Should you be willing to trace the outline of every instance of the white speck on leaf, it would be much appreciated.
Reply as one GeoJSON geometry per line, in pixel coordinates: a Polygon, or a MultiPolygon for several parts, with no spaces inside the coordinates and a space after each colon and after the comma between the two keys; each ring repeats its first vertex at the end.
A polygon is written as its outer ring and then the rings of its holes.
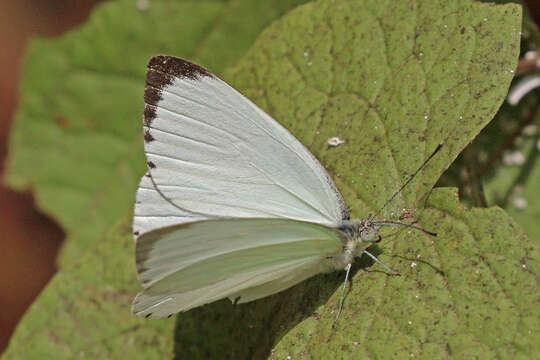
{"type": "Polygon", "coordinates": [[[338,137],[332,137],[327,140],[327,144],[332,147],[336,147],[346,142],[343,140],[338,137]]]}
{"type": "Polygon", "coordinates": [[[137,0],[136,2],[136,6],[138,10],[143,12],[148,10],[150,6],[150,4],[149,0],[137,0]]]}

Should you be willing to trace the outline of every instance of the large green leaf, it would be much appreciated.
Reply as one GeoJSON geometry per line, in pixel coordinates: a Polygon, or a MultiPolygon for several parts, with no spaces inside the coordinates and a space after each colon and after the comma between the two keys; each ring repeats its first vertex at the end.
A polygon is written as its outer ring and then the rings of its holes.
{"type": "Polygon", "coordinates": [[[425,170],[383,214],[393,216],[403,207],[415,209],[421,225],[440,234],[435,238],[413,231],[386,234],[386,240],[372,250],[383,261],[400,271],[402,276],[388,276],[365,258],[355,264],[352,283],[339,324],[332,327],[344,273],[320,275],[284,292],[255,302],[236,306],[225,300],[184,313],[173,320],[146,321],[129,315],[129,303],[137,288],[132,257],[133,248],[127,216],[106,237],[100,237],[82,259],[63,268],[21,322],[6,355],[6,359],[61,358],[85,357],[92,358],[233,358],[237,359],[286,358],[461,358],[531,358],[540,350],[536,338],[540,325],[539,295],[539,250],[501,209],[464,209],[451,189],[428,191],[442,172],[494,114],[505,95],[516,61],[519,43],[520,9],[515,5],[496,6],[465,1],[413,2],[322,0],[299,7],[265,30],[241,63],[225,73],[225,78],[274,116],[308,146],[332,174],[356,218],[376,211],[441,141],[445,146],[425,170]],[[329,148],[325,141],[335,135],[347,141],[337,148],[329,148]],[[426,193],[429,206],[422,210],[426,193]]]}
{"type": "Polygon", "coordinates": [[[134,194],[139,179],[145,170],[141,141],[143,86],[147,60],[153,55],[162,53],[185,57],[198,61],[218,73],[246,52],[262,29],[287,10],[307,0],[254,1],[249,0],[177,1],[152,0],[147,11],[138,10],[135,0],[122,0],[103,4],[93,14],[87,24],[58,39],[39,39],[32,42],[27,55],[21,87],[21,102],[10,141],[10,158],[6,181],[15,188],[31,187],[39,207],[56,219],[67,233],[67,241],[62,254],[62,262],[78,257],[94,241],[99,238],[133,206],[134,194]]]}
{"type": "MultiPolygon", "coordinates": [[[[540,309],[536,304],[540,295],[538,267],[540,263],[539,246],[528,238],[515,222],[500,208],[466,210],[458,203],[457,194],[449,189],[436,189],[429,200],[429,205],[422,215],[422,223],[427,227],[437,229],[439,235],[436,239],[425,237],[412,240],[409,233],[397,237],[390,262],[403,274],[399,277],[392,277],[379,272],[358,273],[355,277],[352,289],[347,299],[348,310],[343,313],[337,330],[332,329],[331,307],[320,307],[281,339],[274,350],[275,358],[315,358],[319,359],[340,358],[412,358],[435,359],[447,358],[464,359],[497,359],[534,358],[540,349],[537,337],[540,327],[540,309]]],[[[329,306],[336,305],[337,292],[329,306]]]]}

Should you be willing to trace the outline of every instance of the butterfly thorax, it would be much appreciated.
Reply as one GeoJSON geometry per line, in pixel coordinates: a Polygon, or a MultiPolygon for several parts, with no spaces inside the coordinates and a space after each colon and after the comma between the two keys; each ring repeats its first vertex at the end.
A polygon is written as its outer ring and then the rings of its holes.
{"type": "Polygon", "coordinates": [[[337,228],[344,233],[347,239],[347,241],[343,249],[343,261],[345,265],[352,262],[353,258],[361,255],[363,251],[374,243],[380,240],[379,232],[380,226],[371,216],[364,219],[360,219],[346,220],[337,228]]]}

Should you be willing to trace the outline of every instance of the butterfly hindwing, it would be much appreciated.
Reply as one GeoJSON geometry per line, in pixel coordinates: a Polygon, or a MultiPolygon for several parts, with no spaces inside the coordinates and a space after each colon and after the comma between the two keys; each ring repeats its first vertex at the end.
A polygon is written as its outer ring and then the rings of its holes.
{"type": "Polygon", "coordinates": [[[138,276],[145,290],[138,295],[133,304],[133,312],[141,316],[162,317],[228,297],[245,296],[240,302],[250,301],[283,290],[316,274],[334,269],[335,258],[340,257],[344,239],[342,233],[322,225],[286,219],[222,219],[201,221],[168,227],[141,235],[137,241],[136,255],[138,276]]]}

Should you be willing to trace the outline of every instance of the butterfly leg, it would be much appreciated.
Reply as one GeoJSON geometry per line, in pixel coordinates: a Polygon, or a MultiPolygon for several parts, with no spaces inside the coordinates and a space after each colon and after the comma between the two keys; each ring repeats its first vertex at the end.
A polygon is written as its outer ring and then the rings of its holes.
{"type": "Polygon", "coordinates": [[[382,262],[376,257],[372,254],[370,253],[366,250],[364,250],[363,253],[365,253],[367,255],[377,263],[383,267],[387,272],[393,275],[400,275],[400,273],[392,269],[382,262]]]}
{"type": "Polygon", "coordinates": [[[342,310],[345,295],[345,291],[349,275],[351,267],[352,267],[351,263],[350,263],[343,269],[347,272],[346,273],[344,284],[343,286],[339,304],[338,311],[337,315],[334,322],[334,326],[336,324],[338,320],[342,310]]]}

